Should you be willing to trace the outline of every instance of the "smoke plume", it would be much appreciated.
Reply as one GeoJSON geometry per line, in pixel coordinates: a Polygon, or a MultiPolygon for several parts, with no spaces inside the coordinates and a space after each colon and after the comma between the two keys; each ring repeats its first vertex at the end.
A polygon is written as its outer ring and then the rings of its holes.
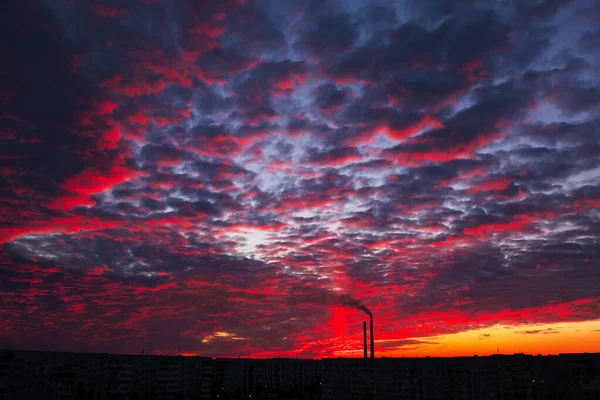
{"type": "Polygon", "coordinates": [[[290,290],[290,294],[288,300],[289,305],[305,304],[328,305],[332,306],[339,305],[351,307],[365,312],[368,315],[372,315],[368,307],[356,299],[349,294],[339,293],[330,289],[318,288],[303,286],[295,286],[290,290]]]}

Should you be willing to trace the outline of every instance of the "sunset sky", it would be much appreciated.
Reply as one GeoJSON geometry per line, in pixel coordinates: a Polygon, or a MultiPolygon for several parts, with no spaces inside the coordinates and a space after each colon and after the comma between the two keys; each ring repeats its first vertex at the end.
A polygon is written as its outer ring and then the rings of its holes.
{"type": "Polygon", "coordinates": [[[524,353],[600,352],[600,14],[600,0],[22,0],[1,9],[0,28],[0,348],[173,354],[179,345],[186,354],[259,357],[362,357],[362,303],[373,313],[377,356],[446,356],[524,353]]]}

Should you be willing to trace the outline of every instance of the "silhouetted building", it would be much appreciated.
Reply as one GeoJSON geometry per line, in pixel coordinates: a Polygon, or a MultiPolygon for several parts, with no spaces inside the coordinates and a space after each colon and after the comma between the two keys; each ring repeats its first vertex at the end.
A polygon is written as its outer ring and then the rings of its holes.
{"type": "Polygon", "coordinates": [[[389,399],[414,400],[534,399],[539,400],[600,400],[600,354],[566,354],[557,356],[499,355],[483,357],[435,358],[326,359],[318,360],[273,359],[214,359],[202,357],[127,355],[15,351],[0,351],[0,400],[146,400],[180,399],[191,400],[268,399],[279,400],[385,400],[389,399]]]}
{"type": "Polygon", "coordinates": [[[367,399],[388,400],[386,399],[417,400],[536,399],[574,400],[579,399],[600,399],[600,354],[567,354],[558,356],[533,356],[523,355],[478,357],[438,358],[367,359],[322,359],[321,394],[323,400],[367,399]]]}

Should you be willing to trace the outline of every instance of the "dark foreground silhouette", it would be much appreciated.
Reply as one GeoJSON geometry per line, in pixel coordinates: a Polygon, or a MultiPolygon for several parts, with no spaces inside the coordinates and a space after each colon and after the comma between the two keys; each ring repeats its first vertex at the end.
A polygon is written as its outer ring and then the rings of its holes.
{"type": "Polygon", "coordinates": [[[600,399],[600,354],[566,354],[557,356],[501,355],[482,357],[399,359],[332,359],[310,360],[284,359],[216,359],[205,357],[194,357],[15,351],[0,351],[0,400],[139,399],[291,399],[305,400],[328,399],[433,399],[555,399],[578,400],[600,399]]]}

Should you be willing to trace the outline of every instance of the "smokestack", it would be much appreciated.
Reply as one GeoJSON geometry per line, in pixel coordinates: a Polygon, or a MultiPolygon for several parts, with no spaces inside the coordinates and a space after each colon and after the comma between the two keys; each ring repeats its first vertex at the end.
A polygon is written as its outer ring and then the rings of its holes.
{"type": "Polygon", "coordinates": [[[368,357],[367,338],[367,325],[366,321],[363,321],[363,325],[364,343],[364,358],[367,359],[368,357]]]}
{"type": "Polygon", "coordinates": [[[370,318],[370,338],[371,354],[371,358],[375,358],[374,349],[374,344],[373,325],[373,317],[371,313],[370,318]]]}

